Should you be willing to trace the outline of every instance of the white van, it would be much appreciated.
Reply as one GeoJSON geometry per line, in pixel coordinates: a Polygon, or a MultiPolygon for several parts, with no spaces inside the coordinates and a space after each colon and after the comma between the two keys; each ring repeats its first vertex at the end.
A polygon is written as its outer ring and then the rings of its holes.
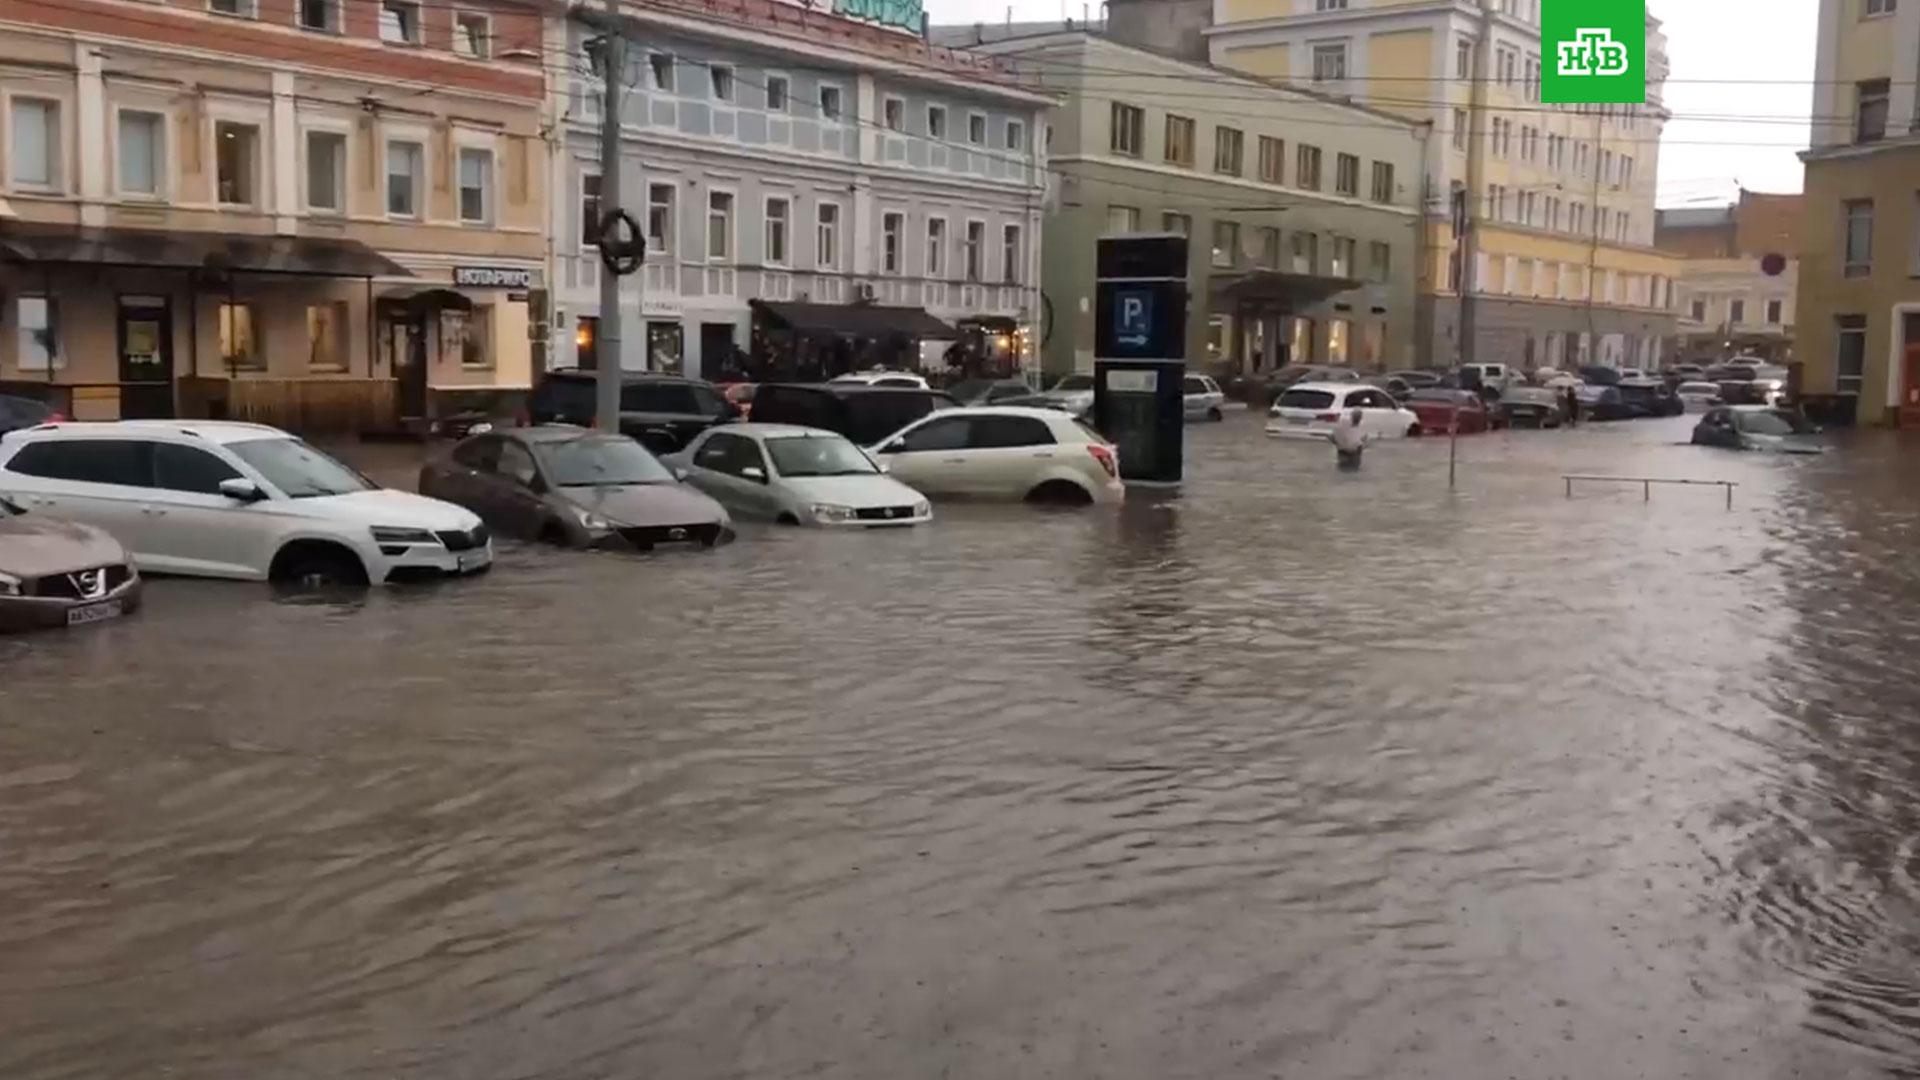
{"type": "Polygon", "coordinates": [[[1476,374],[1481,383],[1502,391],[1506,389],[1512,377],[1507,365],[1494,363],[1462,365],[1461,371],[1464,383],[1471,383],[1476,374]]]}

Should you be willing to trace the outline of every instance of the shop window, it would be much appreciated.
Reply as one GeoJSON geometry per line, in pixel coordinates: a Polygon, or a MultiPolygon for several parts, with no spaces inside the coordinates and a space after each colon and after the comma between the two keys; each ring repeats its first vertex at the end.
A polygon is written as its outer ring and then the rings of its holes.
{"type": "Polygon", "coordinates": [[[346,335],[347,312],[345,302],[325,303],[307,307],[307,325],[309,337],[309,371],[319,373],[338,373],[347,370],[346,335]]]}
{"type": "Polygon", "coordinates": [[[218,313],[218,337],[222,364],[229,371],[264,371],[263,354],[259,346],[258,326],[255,308],[248,303],[220,303],[218,313]]]}
{"type": "Polygon", "coordinates": [[[440,351],[444,361],[458,363],[461,368],[469,370],[489,370],[494,366],[493,353],[487,336],[491,321],[491,305],[475,305],[471,311],[443,310],[440,314],[440,351]]]}
{"type": "Polygon", "coordinates": [[[56,305],[54,300],[45,296],[22,295],[17,298],[15,305],[15,321],[18,333],[17,368],[21,371],[39,371],[58,370],[64,367],[64,360],[59,346],[56,325],[56,305]]]}

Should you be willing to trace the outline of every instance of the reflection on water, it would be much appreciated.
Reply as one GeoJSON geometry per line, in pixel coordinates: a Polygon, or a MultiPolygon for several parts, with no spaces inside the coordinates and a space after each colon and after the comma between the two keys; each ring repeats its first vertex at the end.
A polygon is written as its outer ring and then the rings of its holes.
{"type": "Polygon", "coordinates": [[[1447,494],[1443,443],[1382,447],[1359,474],[1335,474],[1329,451],[1266,443],[1251,418],[1196,431],[1186,489],[1096,513],[943,506],[932,529],[869,535],[760,530],[715,553],[645,559],[513,549],[485,580],[317,603],[209,583],[159,582],[142,617],[91,632],[0,641],[0,1077],[913,1077],[1896,1076],[1920,1063],[1919,698],[1911,681],[1920,503],[1895,440],[1864,435],[1823,460],[1746,457],[1682,447],[1682,421],[1463,440],[1462,490],[1447,494]],[[1561,493],[1567,471],[1736,479],[1732,513],[1709,491],[1561,493]]]}

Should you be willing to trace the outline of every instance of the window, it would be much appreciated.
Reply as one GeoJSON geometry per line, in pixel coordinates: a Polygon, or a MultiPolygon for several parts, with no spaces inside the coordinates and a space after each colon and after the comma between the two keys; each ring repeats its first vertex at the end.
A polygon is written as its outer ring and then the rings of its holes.
{"type": "Polygon", "coordinates": [[[307,324],[309,336],[309,370],[316,372],[344,372],[347,366],[346,345],[346,306],[344,302],[309,305],[307,311],[307,324]]]}
{"type": "Polygon", "coordinates": [[[165,442],[150,443],[153,471],[153,486],[161,489],[207,495],[220,495],[220,485],[223,481],[242,478],[238,471],[210,452],[194,447],[165,442]]]}
{"type": "Polygon", "coordinates": [[[58,187],[60,180],[59,104],[53,101],[20,97],[14,97],[11,102],[9,156],[11,160],[11,180],[16,185],[46,188],[58,187]]]}
{"type": "Polygon", "coordinates": [[[1348,0],[1315,0],[1315,11],[1322,12],[1344,10],[1348,9],[1348,0]]]}
{"type": "Polygon", "coordinates": [[[1466,109],[1456,107],[1453,112],[1452,142],[1455,149],[1466,150],[1470,132],[1470,126],[1469,115],[1466,109]]]}
{"type": "Polygon", "coordinates": [[[1510,88],[1516,83],[1516,73],[1518,57],[1514,51],[1506,49],[1496,49],[1497,65],[1497,78],[1500,85],[1504,87],[1510,88]]]}
{"type": "Polygon", "coordinates": [[[1868,17],[1892,14],[1897,11],[1897,0],[1863,0],[1863,17],[1868,17]]]}
{"type": "Polygon", "coordinates": [[[837,204],[822,202],[816,208],[816,256],[817,266],[822,269],[835,269],[838,264],[838,230],[840,222],[840,208],[837,204]]]}
{"type": "Polygon", "coordinates": [[[339,32],[338,5],[334,0],[299,0],[297,13],[298,25],[304,29],[327,32],[339,32]]]}
{"type": "Polygon", "coordinates": [[[765,207],[765,242],[764,263],[777,266],[786,266],[788,258],[788,248],[790,201],[785,198],[768,198],[765,207]]]}
{"type": "Polygon", "coordinates": [[[454,22],[453,46],[456,54],[472,58],[488,58],[491,54],[492,33],[488,16],[478,13],[456,12],[454,22]]]}
{"type": "Polygon", "coordinates": [[[387,145],[387,212],[390,217],[417,217],[419,212],[419,185],[422,169],[422,147],[417,143],[394,141],[387,145]]]}
{"type": "Polygon", "coordinates": [[[1243,155],[1244,137],[1240,130],[1223,126],[1216,126],[1214,172],[1225,175],[1240,176],[1243,171],[1243,155]]]}
{"type": "Polygon", "coordinates": [[[1770,326],[1778,326],[1782,324],[1783,318],[1783,301],[1776,299],[1770,299],[1765,302],[1765,323],[1770,326]]]}
{"type": "Polygon", "coordinates": [[[1267,183],[1279,185],[1284,183],[1284,158],[1285,144],[1284,140],[1268,136],[1260,136],[1258,143],[1258,155],[1259,179],[1267,183]]]}
{"type": "Polygon", "coordinates": [[[245,18],[256,18],[256,11],[252,0],[209,0],[208,9],[214,13],[245,18]]]}
{"type": "Polygon", "coordinates": [[[251,206],[256,202],[259,129],[254,125],[222,121],[215,124],[217,183],[218,202],[226,205],[251,206]]]}
{"type": "Polygon", "coordinates": [[[1729,326],[1737,326],[1745,322],[1745,299],[1732,299],[1729,304],[1729,326]]]}
{"type": "Polygon", "coordinates": [[[309,130],[306,134],[306,205],[311,210],[340,212],[345,209],[344,196],[347,144],[346,135],[338,132],[309,130]]]}
{"type": "Polygon", "coordinates": [[[459,211],[462,222],[486,224],[492,220],[492,194],[493,154],[486,149],[461,148],[458,155],[459,181],[459,211]]]}
{"type": "Polygon", "coordinates": [[[16,299],[15,312],[18,338],[15,364],[20,371],[40,371],[57,370],[65,366],[58,339],[55,316],[55,302],[47,296],[21,295],[16,299]]]}
{"type": "Polygon", "coordinates": [[[1705,300],[1697,298],[1691,301],[1690,316],[1693,322],[1705,324],[1707,305],[1705,300]]]}
{"type": "Polygon", "coordinates": [[[984,114],[976,113],[970,113],[968,119],[968,143],[977,146],[984,146],[987,142],[987,118],[984,114]]]}
{"type": "Polygon", "coordinates": [[[1388,283],[1391,273],[1391,247],[1389,243],[1376,241],[1370,243],[1369,280],[1376,283],[1388,283]]]}
{"type": "Polygon", "coordinates": [[[886,98],[882,104],[882,123],[885,128],[895,132],[904,131],[904,101],[897,98],[886,98]]]}
{"type": "Polygon", "coordinates": [[[1838,346],[1836,354],[1836,391],[1843,394],[1859,394],[1863,385],[1866,348],[1866,318],[1863,314],[1837,315],[1838,346]]]}
{"type": "Polygon", "coordinates": [[[230,370],[264,370],[264,364],[259,346],[254,308],[248,303],[220,303],[218,310],[218,341],[223,365],[230,370]]]}
{"type": "Polygon", "coordinates": [[[903,264],[903,247],[904,215],[898,212],[886,212],[882,216],[883,254],[882,268],[884,273],[892,275],[901,273],[903,264]]]}
{"type": "Polygon", "coordinates": [[[1470,81],[1473,76],[1473,43],[1471,39],[1459,37],[1456,41],[1454,56],[1454,78],[1458,81],[1470,81]]]}
{"type": "Polygon", "coordinates": [[[1318,147],[1302,144],[1297,148],[1296,175],[1296,185],[1301,189],[1318,191],[1321,186],[1321,170],[1322,154],[1318,147]]]}
{"type": "Polygon", "coordinates": [[[1169,114],[1165,119],[1164,158],[1168,163],[1189,167],[1195,163],[1195,124],[1191,118],[1169,114]]]}
{"type": "Polygon", "coordinates": [[[440,314],[440,338],[443,354],[455,354],[461,367],[469,369],[487,369],[493,366],[492,352],[487,343],[487,330],[492,321],[487,306],[477,304],[472,311],[443,310],[440,314]]]}
{"type": "Polygon", "coordinates": [[[674,185],[667,183],[649,184],[648,194],[647,232],[649,252],[669,256],[674,250],[676,235],[676,220],[675,211],[677,191],[674,185]]]}
{"type": "Polygon", "coordinates": [[[1023,234],[1021,226],[1014,224],[1005,224],[1003,228],[1002,251],[1003,282],[1010,285],[1019,284],[1023,276],[1024,259],[1023,234]]]}
{"type": "Polygon", "coordinates": [[[11,463],[10,469],[27,475],[81,482],[145,488],[153,485],[152,443],[144,440],[110,439],[87,439],[64,442],[42,442],[23,447],[11,463]]]}
{"type": "Polygon", "coordinates": [[[1239,226],[1235,222],[1223,220],[1215,220],[1212,227],[1211,265],[1215,267],[1231,267],[1237,264],[1239,245],[1239,226]]]}
{"type": "Polygon", "coordinates": [[[1183,236],[1191,236],[1191,218],[1188,214],[1168,211],[1162,213],[1162,231],[1183,236]]]}
{"type": "Polygon", "coordinates": [[[1110,133],[1110,145],[1115,154],[1124,154],[1129,158],[1140,158],[1140,144],[1146,140],[1146,112],[1115,102],[1111,120],[1115,130],[1110,133]]]}
{"type": "Polygon", "coordinates": [[[984,222],[969,220],[966,224],[963,245],[965,281],[976,282],[983,280],[984,247],[986,227],[984,222]]]}
{"type": "Polygon", "coordinates": [[[1130,233],[1139,231],[1140,213],[1138,208],[1111,204],[1108,209],[1108,219],[1107,228],[1109,233],[1130,233]]]}
{"type": "Polygon", "coordinates": [[[421,40],[420,10],[418,4],[404,0],[382,0],[379,19],[379,32],[381,41],[392,44],[418,45],[421,40]]]}
{"type": "Polygon", "coordinates": [[[987,415],[972,418],[970,434],[966,445],[973,449],[1023,447],[1053,445],[1057,442],[1048,426],[1043,422],[1030,417],[987,415]]]}
{"type": "Polygon", "coordinates": [[[843,109],[843,92],[839,86],[824,85],[819,88],[819,113],[822,119],[837,121],[841,118],[843,109]]]}
{"type": "Polygon", "coordinates": [[[1334,44],[1317,44],[1312,47],[1312,77],[1314,82],[1343,81],[1347,76],[1347,47],[1343,42],[1334,44]]]}
{"type": "Polygon", "coordinates": [[[1392,163],[1375,161],[1373,165],[1372,174],[1371,197],[1376,203],[1392,203],[1395,195],[1395,182],[1394,167],[1392,163]]]}
{"type": "Polygon", "coordinates": [[[787,77],[778,75],[768,75],[765,81],[766,107],[768,111],[783,113],[789,110],[790,87],[787,77]]]}
{"type": "Polygon", "coordinates": [[[118,113],[117,168],[119,189],[123,194],[153,196],[160,194],[160,181],[164,174],[163,159],[165,132],[164,118],[156,113],[125,110],[118,113]]]}
{"type": "Polygon", "coordinates": [[[729,261],[732,257],[732,223],[734,208],[734,195],[728,192],[710,191],[708,201],[706,254],[709,261],[729,261]]]}
{"type": "Polygon", "coordinates": [[[1005,127],[1005,148],[1010,151],[1024,152],[1026,148],[1025,125],[1019,120],[1008,120],[1005,127]]]}
{"type": "Polygon", "coordinates": [[[1301,231],[1293,233],[1292,253],[1293,269],[1296,273],[1315,273],[1318,265],[1318,233],[1301,231]]]}
{"type": "Polygon", "coordinates": [[[729,66],[711,63],[708,68],[710,86],[712,98],[717,102],[730,103],[734,100],[735,89],[734,70],[729,66]]]}
{"type": "Polygon", "coordinates": [[[1351,237],[1336,237],[1333,242],[1331,272],[1334,277],[1347,277],[1355,271],[1355,261],[1357,242],[1351,237]]]}
{"type": "Polygon", "coordinates": [[[1360,160],[1357,156],[1345,153],[1338,153],[1336,159],[1336,192],[1342,195],[1357,196],[1359,187],[1360,160]]]}
{"type": "Polygon", "coordinates": [[[945,278],[947,257],[945,242],[946,234],[946,220],[937,218],[930,218],[927,223],[926,242],[926,277],[937,279],[945,278]]]}
{"type": "Polygon", "coordinates": [[[1542,80],[1541,75],[1541,60],[1535,56],[1529,56],[1525,63],[1525,89],[1528,100],[1538,103],[1541,99],[1542,80]]]}
{"type": "Polygon", "coordinates": [[[1274,270],[1280,269],[1281,250],[1281,231],[1278,227],[1262,226],[1257,229],[1259,266],[1265,269],[1274,270]]]}
{"type": "Polygon", "coordinates": [[[1863,277],[1871,274],[1874,209],[1873,200],[1849,200],[1843,203],[1844,216],[1843,225],[1844,277],[1863,277]]]}
{"type": "Polygon", "coordinates": [[[597,173],[583,173],[580,178],[581,191],[579,216],[580,226],[580,238],[582,246],[597,246],[601,213],[600,196],[601,176],[597,173]]]}
{"type": "Polygon", "coordinates": [[[675,62],[671,56],[654,52],[648,58],[650,86],[653,90],[665,93],[673,93],[675,86],[675,62]]]}
{"type": "Polygon", "coordinates": [[[944,106],[930,105],[927,110],[927,121],[928,135],[930,139],[939,140],[945,139],[947,134],[947,111],[944,106]]]}
{"type": "Polygon", "coordinates": [[[1856,117],[1855,140],[1860,143],[1879,141],[1885,137],[1889,112],[1890,81],[1883,78],[1856,83],[1856,117]]]}

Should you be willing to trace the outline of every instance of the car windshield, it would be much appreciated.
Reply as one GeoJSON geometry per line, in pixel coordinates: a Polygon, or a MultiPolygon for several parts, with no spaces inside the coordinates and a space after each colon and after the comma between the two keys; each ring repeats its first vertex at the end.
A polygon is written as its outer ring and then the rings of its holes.
{"type": "Polygon", "coordinates": [[[537,453],[549,478],[557,487],[584,487],[673,483],[675,478],[652,454],[632,439],[605,435],[580,437],[557,442],[535,444],[537,453]]]}
{"type": "Polygon", "coordinates": [[[1736,424],[1742,433],[1765,436],[1785,436],[1811,433],[1811,426],[1795,414],[1779,410],[1735,413],[1736,424]]]}
{"type": "Polygon", "coordinates": [[[295,438],[264,438],[230,443],[226,447],[287,496],[294,499],[333,496],[374,489],[378,486],[330,456],[295,438]]]}
{"type": "Polygon", "coordinates": [[[859,449],[841,436],[792,436],[766,439],[766,446],[778,474],[788,478],[863,475],[875,474],[877,470],[873,462],[859,449]]]}
{"type": "Polygon", "coordinates": [[[1079,374],[1065,376],[1052,386],[1053,391],[1082,391],[1094,389],[1094,378],[1090,375],[1079,374]]]}

